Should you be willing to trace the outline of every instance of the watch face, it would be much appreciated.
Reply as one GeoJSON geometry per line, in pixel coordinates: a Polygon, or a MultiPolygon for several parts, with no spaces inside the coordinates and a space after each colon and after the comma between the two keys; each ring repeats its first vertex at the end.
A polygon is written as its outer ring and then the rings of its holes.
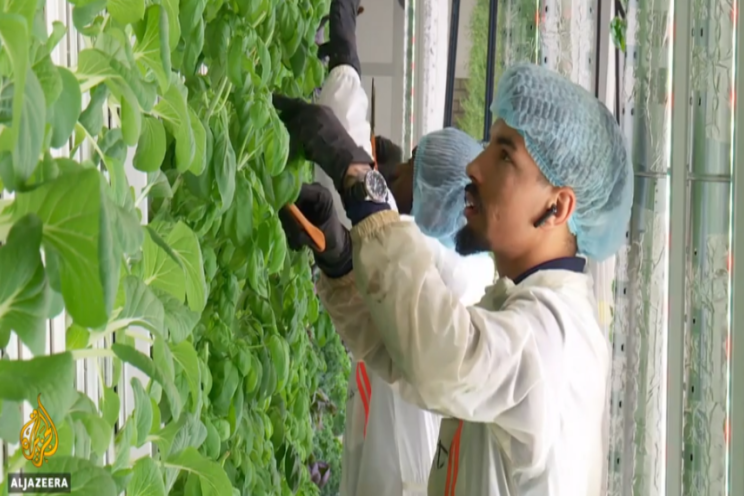
{"type": "Polygon", "coordinates": [[[373,170],[366,174],[365,179],[365,187],[370,198],[376,202],[384,202],[386,199],[388,190],[386,182],[382,174],[377,171],[373,170]]]}

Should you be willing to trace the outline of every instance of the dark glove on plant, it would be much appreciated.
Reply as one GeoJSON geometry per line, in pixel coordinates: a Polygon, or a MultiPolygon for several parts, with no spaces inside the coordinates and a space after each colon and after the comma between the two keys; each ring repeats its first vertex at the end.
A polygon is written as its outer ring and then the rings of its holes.
{"type": "Polygon", "coordinates": [[[360,63],[356,46],[356,20],[360,7],[360,0],[332,0],[329,15],[329,36],[330,40],[319,47],[318,56],[322,59],[329,57],[329,71],[340,65],[348,65],[354,68],[359,75],[361,75],[360,63]]]}
{"type": "Polygon", "coordinates": [[[366,151],[357,145],[338,119],[328,107],[308,103],[300,99],[294,99],[278,95],[273,95],[273,103],[290,136],[290,158],[294,157],[299,151],[303,149],[305,159],[318,164],[334,182],[337,190],[341,191],[343,180],[350,165],[355,164],[367,164],[372,165],[374,161],[366,151]]]}
{"type": "Polygon", "coordinates": [[[348,231],[340,222],[336,214],[331,193],[324,187],[317,183],[303,185],[295,205],[309,221],[322,231],[326,239],[326,250],[319,253],[311,239],[294,218],[286,209],[280,210],[279,217],[286,235],[289,247],[293,250],[299,250],[306,246],[313,250],[317,267],[329,277],[336,278],[344,276],[352,270],[352,249],[350,235],[348,231]]]}

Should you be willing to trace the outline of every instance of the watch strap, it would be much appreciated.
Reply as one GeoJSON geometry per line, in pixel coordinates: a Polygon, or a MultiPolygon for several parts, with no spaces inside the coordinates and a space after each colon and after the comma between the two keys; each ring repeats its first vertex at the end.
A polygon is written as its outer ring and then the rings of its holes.
{"type": "Polygon", "coordinates": [[[343,203],[345,207],[354,202],[362,202],[366,201],[367,197],[367,193],[366,188],[364,182],[360,180],[355,182],[354,184],[344,189],[340,195],[343,203]]]}
{"type": "Polygon", "coordinates": [[[362,147],[358,147],[352,150],[345,150],[337,155],[333,169],[335,172],[335,177],[332,177],[337,190],[340,192],[344,189],[343,184],[349,166],[353,164],[369,164],[372,168],[375,162],[362,147]]]}

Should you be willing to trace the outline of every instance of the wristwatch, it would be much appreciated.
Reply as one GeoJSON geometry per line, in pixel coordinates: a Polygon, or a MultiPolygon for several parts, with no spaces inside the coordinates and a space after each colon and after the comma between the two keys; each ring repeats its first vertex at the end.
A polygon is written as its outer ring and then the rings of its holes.
{"type": "Polygon", "coordinates": [[[361,178],[348,188],[346,195],[349,199],[359,201],[370,201],[376,203],[386,203],[388,196],[388,189],[386,181],[383,175],[376,170],[372,169],[365,173],[361,178]]]}

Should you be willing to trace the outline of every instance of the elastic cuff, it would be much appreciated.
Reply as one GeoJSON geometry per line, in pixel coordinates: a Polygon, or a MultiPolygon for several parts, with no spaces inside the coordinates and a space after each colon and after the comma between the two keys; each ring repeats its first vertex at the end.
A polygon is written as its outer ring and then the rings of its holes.
{"type": "Polygon", "coordinates": [[[352,244],[361,242],[373,235],[387,225],[401,220],[398,212],[393,210],[387,210],[375,214],[368,217],[352,228],[351,234],[352,238],[352,244]]]}
{"type": "Polygon", "coordinates": [[[338,67],[347,66],[353,69],[360,78],[361,76],[361,65],[358,56],[350,54],[331,54],[329,57],[329,69],[332,70],[338,67]]]}
{"type": "Polygon", "coordinates": [[[318,286],[320,288],[326,286],[330,289],[341,289],[353,286],[355,285],[355,280],[354,276],[353,271],[338,278],[332,278],[321,272],[321,274],[318,286]]]}
{"type": "Polygon", "coordinates": [[[367,218],[377,213],[390,210],[389,204],[362,200],[363,201],[350,201],[346,206],[346,213],[353,226],[358,224],[367,218]]]}
{"type": "Polygon", "coordinates": [[[343,261],[343,263],[325,267],[321,262],[317,262],[319,268],[324,275],[331,279],[337,279],[347,275],[353,270],[353,262],[351,256],[343,261]]]}
{"type": "Polygon", "coordinates": [[[321,271],[330,278],[335,279],[342,277],[350,273],[353,268],[353,258],[351,239],[350,234],[345,230],[345,239],[342,253],[333,257],[327,264],[323,257],[322,253],[315,256],[316,264],[321,271]]]}

